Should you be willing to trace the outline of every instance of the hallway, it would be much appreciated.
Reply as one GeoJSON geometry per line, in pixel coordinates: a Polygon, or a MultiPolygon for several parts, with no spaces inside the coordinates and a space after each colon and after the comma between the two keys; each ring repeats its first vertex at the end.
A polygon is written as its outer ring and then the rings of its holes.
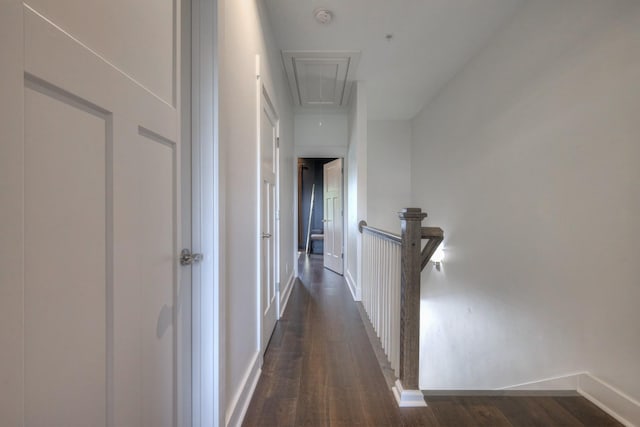
{"type": "Polygon", "coordinates": [[[353,300],[342,277],[323,268],[321,255],[300,258],[299,267],[301,277],[294,286],[286,311],[277,325],[266,353],[261,376],[244,420],[244,426],[498,426],[616,426],[620,424],[580,396],[548,397],[428,397],[428,408],[398,408],[382,374],[368,338],[356,304],[353,300]]]}

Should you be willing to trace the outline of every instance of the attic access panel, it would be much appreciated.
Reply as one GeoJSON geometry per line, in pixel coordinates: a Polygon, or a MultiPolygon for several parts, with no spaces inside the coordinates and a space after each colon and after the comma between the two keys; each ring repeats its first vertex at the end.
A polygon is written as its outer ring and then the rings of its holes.
{"type": "Polygon", "coordinates": [[[314,51],[309,52],[303,51],[282,51],[283,58],[287,75],[295,103],[303,107],[338,107],[348,105],[350,91],[360,53],[353,51],[334,52],[314,51]]]}

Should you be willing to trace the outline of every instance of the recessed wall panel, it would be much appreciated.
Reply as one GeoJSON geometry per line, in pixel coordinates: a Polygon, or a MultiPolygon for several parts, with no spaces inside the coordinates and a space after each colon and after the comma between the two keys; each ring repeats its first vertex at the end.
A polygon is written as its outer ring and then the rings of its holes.
{"type": "Polygon", "coordinates": [[[176,389],[175,324],[176,314],[181,308],[176,306],[176,269],[178,265],[178,256],[176,252],[176,149],[174,143],[141,128],[131,139],[117,141],[113,151],[118,167],[114,173],[115,245],[114,341],[124,346],[114,349],[114,361],[115,425],[129,425],[155,427],[175,426],[176,403],[173,395],[176,389]]]}
{"type": "Polygon", "coordinates": [[[100,113],[54,91],[29,85],[25,90],[25,408],[25,420],[27,426],[104,426],[106,421],[106,380],[107,360],[106,337],[107,249],[107,174],[108,122],[100,113]]]}
{"type": "Polygon", "coordinates": [[[41,14],[124,73],[166,102],[174,105],[176,52],[175,39],[175,0],[116,0],[104,1],[68,0],[29,0],[26,4],[41,14]]]}
{"type": "Polygon", "coordinates": [[[138,143],[142,145],[142,156],[139,160],[140,167],[145,173],[140,175],[140,187],[145,203],[139,207],[144,219],[140,225],[140,241],[148,245],[141,257],[143,272],[141,286],[142,301],[139,309],[144,312],[140,339],[142,344],[143,412],[148,418],[143,421],[144,426],[172,426],[174,406],[174,322],[174,299],[176,291],[174,269],[177,263],[174,238],[176,228],[175,219],[174,164],[175,148],[164,141],[142,135],[138,143]]]}
{"type": "Polygon", "coordinates": [[[300,91],[303,102],[313,104],[332,104],[336,101],[338,80],[339,79],[338,72],[338,64],[313,61],[304,61],[302,60],[297,63],[296,69],[298,70],[298,80],[300,83],[300,91]]]}
{"type": "Polygon", "coordinates": [[[359,58],[359,52],[345,51],[334,52],[326,51],[283,51],[282,53],[286,72],[296,105],[304,107],[338,107],[349,104],[351,83],[355,77],[355,72],[359,58]]]}

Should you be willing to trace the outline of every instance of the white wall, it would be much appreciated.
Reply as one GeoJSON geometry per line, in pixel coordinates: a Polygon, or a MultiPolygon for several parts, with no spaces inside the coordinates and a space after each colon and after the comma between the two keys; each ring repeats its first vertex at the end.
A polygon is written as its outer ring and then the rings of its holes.
{"type": "MultiPolygon", "coordinates": [[[[224,392],[226,413],[221,415],[234,424],[238,422],[256,373],[256,361],[259,361],[259,300],[257,244],[259,230],[257,226],[259,212],[256,208],[258,199],[257,176],[258,170],[257,119],[256,53],[261,55],[262,79],[270,90],[270,94],[280,118],[281,198],[282,263],[291,267],[293,260],[292,212],[287,208],[292,192],[291,170],[286,167],[293,159],[293,116],[289,100],[289,94],[279,53],[275,47],[261,2],[221,0],[219,4],[220,92],[220,139],[224,186],[220,229],[225,233],[221,250],[224,254],[224,288],[226,301],[225,360],[224,392]]],[[[283,269],[282,276],[286,278],[287,274],[283,269]]]]}
{"type": "MultiPolygon", "coordinates": [[[[359,221],[357,209],[357,194],[358,190],[357,181],[357,172],[356,143],[349,145],[348,152],[344,168],[347,191],[347,195],[344,199],[344,208],[347,216],[345,257],[344,262],[344,275],[354,297],[357,297],[358,284],[357,283],[358,274],[357,265],[357,248],[358,234],[357,225],[359,221]]],[[[353,126],[350,126],[350,135],[355,139],[354,130],[353,126]]]]}
{"type": "MultiPolygon", "coordinates": [[[[291,105],[287,105],[286,120],[281,120],[280,133],[280,154],[279,158],[280,166],[279,182],[280,186],[279,193],[280,229],[280,285],[281,299],[285,297],[285,289],[296,269],[297,251],[297,231],[295,219],[297,215],[296,203],[293,196],[297,193],[294,186],[294,180],[297,176],[295,169],[292,165],[296,162],[294,155],[294,126],[293,117],[289,109],[291,105]]],[[[280,90],[287,90],[285,86],[280,90]]],[[[283,80],[281,86],[285,84],[283,80]]],[[[283,93],[282,97],[286,99],[283,93]]]]}
{"type": "Polygon", "coordinates": [[[525,3],[513,19],[475,59],[471,61],[413,121],[412,172],[414,202],[430,214],[426,223],[443,227],[445,234],[445,259],[441,273],[428,267],[423,274],[420,385],[423,389],[467,388],[489,390],[585,370],[638,400],[640,396],[640,262],[640,196],[640,143],[640,84],[640,3],[634,1],[546,0],[525,3]]]}
{"type": "Polygon", "coordinates": [[[366,87],[363,82],[356,82],[352,88],[351,105],[349,113],[349,141],[346,165],[347,194],[345,207],[347,214],[345,269],[345,277],[355,299],[359,300],[361,289],[359,282],[361,263],[361,236],[358,230],[358,221],[367,219],[367,132],[366,87]]]}
{"type": "Polygon", "coordinates": [[[348,116],[344,113],[321,113],[310,112],[306,113],[296,113],[294,119],[294,136],[296,153],[303,157],[343,157],[346,153],[348,142],[348,116]]]}
{"type": "Polygon", "coordinates": [[[411,122],[403,120],[383,121],[368,121],[367,136],[367,221],[370,226],[400,234],[400,221],[397,214],[402,208],[410,207],[411,195],[411,122]]]}

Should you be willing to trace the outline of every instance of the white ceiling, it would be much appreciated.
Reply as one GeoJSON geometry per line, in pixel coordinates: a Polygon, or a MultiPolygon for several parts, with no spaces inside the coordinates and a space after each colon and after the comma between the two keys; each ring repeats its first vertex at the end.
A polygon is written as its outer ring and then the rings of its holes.
{"type": "Polygon", "coordinates": [[[319,50],[326,51],[354,50],[363,52],[355,75],[358,80],[367,82],[368,119],[409,119],[415,116],[452,76],[488,41],[491,36],[514,12],[522,0],[265,0],[279,50],[319,50]],[[321,6],[333,11],[333,19],[327,26],[315,22],[313,11],[321,6]],[[384,37],[391,33],[393,37],[390,42],[384,37]]]}
{"type": "Polygon", "coordinates": [[[282,55],[286,72],[290,85],[295,105],[315,107],[340,107],[349,104],[351,84],[355,77],[355,72],[360,54],[359,52],[342,51],[338,52],[319,51],[283,51],[282,55]]]}

